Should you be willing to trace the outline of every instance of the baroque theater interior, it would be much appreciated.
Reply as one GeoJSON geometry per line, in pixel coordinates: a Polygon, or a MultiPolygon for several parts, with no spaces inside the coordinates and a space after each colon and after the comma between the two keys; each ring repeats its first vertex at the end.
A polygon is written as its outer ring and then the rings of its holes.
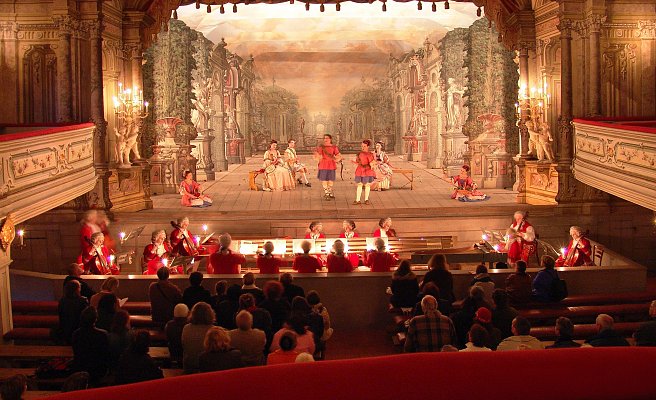
{"type": "MultiPolygon", "coordinates": [[[[254,262],[266,241],[273,241],[286,273],[312,222],[321,222],[325,238],[313,240],[313,252],[324,258],[346,221],[353,221],[360,238],[346,239],[347,251],[361,262],[372,249],[374,232],[389,218],[396,235],[385,242],[398,259],[411,259],[416,276],[424,277],[430,256],[444,253],[450,265],[456,301],[466,298],[477,264],[488,265],[491,280],[501,289],[514,269],[494,268],[509,259],[507,230],[520,210],[537,233],[527,258],[529,274],[537,275],[543,254],[568,261],[570,227],[576,226],[590,243],[590,261],[583,265],[556,268],[567,284],[568,297],[560,303],[527,306],[519,311],[534,324],[531,334],[546,342],[555,340],[553,316],[576,315],[577,340],[590,333],[597,313],[612,313],[627,339],[648,316],[649,302],[655,299],[656,151],[656,0],[549,0],[403,1],[181,1],[177,0],[45,1],[1,0],[0,5],[0,84],[6,100],[0,103],[0,242],[0,308],[1,314],[0,379],[34,361],[73,354],[49,339],[67,271],[87,246],[80,233],[91,210],[95,211],[120,282],[119,292],[133,316],[133,326],[151,330],[152,339],[163,336],[151,319],[148,286],[155,280],[142,256],[153,232],[164,229],[168,235],[187,216],[191,246],[204,241],[197,258],[171,257],[185,271],[169,279],[182,289],[188,287],[188,271],[202,271],[208,290],[221,280],[241,284],[242,274],[207,274],[208,255],[219,249],[219,235],[230,233],[233,249],[247,256],[240,272],[256,272],[258,287],[278,275],[260,274],[254,262]],[[355,160],[365,140],[379,144],[392,174],[386,185],[378,178],[360,203],[355,160]],[[341,153],[330,197],[318,178],[317,156],[327,133],[341,153]],[[300,171],[264,162],[276,140],[281,159],[293,139],[298,161],[307,167],[308,186],[300,171]],[[180,190],[187,170],[212,201],[197,207],[182,206],[180,190]],[[284,169],[294,187],[281,187],[271,176],[284,169]],[[475,187],[458,185],[464,166],[475,187]]],[[[97,390],[94,398],[128,398],[137,393],[166,399],[184,389],[203,397],[219,391],[244,397],[240,384],[247,375],[258,391],[290,392],[284,381],[294,375],[293,393],[306,393],[327,379],[340,384],[317,395],[326,398],[423,396],[449,386],[449,399],[491,392],[465,384],[472,361],[488,364],[496,397],[512,397],[510,389],[539,398],[560,397],[652,398],[656,393],[644,367],[654,351],[639,349],[591,349],[472,355],[477,361],[446,354],[400,356],[398,321],[386,290],[392,273],[371,272],[363,265],[349,273],[294,273],[294,282],[308,290],[317,290],[330,312],[336,331],[324,361],[305,367],[293,365],[216,373],[211,384],[197,376],[167,377],[163,382],[97,390]],[[536,384],[532,378],[546,369],[566,386],[536,384]],[[618,370],[582,374],[603,362],[614,364],[618,370]],[[398,386],[400,381],[427,382],[425,387],[398,386]],[[518,370],[514,380],[499,371],[518,370]]],[[[26,398],[55,394],[32,381],[26,398]]],[[[89,274],[83,279],[97,291],[107,276],[89,274]]],[[[90,398],[86,390],[56,398],[90,398]]]]}

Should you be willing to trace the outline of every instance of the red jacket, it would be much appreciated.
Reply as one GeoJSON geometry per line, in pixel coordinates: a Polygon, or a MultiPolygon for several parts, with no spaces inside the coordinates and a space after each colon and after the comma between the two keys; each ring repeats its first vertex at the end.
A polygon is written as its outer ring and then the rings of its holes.
{"type": "Polygon", "coordinates": [[[561,255],[556,262],[556,267],[571,267],[585,265],[594,265],[591,259],[592,255],[592,250],[590,241],[582,236],[578,242],[575,248],[572,248],[574,244],[574,240],[570,240],[565,256],[561,255]]]}
{"type": "Polygon", "coordinates": [[[374,251],[369,254],[367,258],[367,266],[371,267],[371,272],[388,272],[396,265],[396,261],[395,257],[391,253],[374,251]]]}
{"type": "MultiPolygon", "coordinates": [[[[396,233],[394,229],[390,228],[387,232],[387,237],[396,237],[396,233]]],[[[373,237],[381,237],[381,227],[373,232],[373,237]]]]}
{"type": "Polygon", "coordinates": [[[280,267],[281,263],[281,259],[274,256],[270,257],[266,257],[263,255],[259,255],[256,260],[256,265],[260,272],[260,274],[278,274],[280,267]]]}
{"type": "Polygon", "coordinates": [[[245,264],[246,260],[244,256],[241,254],[230,251],[224,254],[219,251],[209,256],[209,261],[207,265],[207,272],[210,274],[240,274],[240,265],[245,264]]]}
{"type": "Polygon", "coordinates": [[[321,264],[316,257],[312,256],[299,255],[295,257],[293,264],[292,269],[297,271],[300,273],[312,273],[316,272],[322,268],[321,264]]]}
{"type": "Polygon", "coordinates": [[[333,254],[329,254],[327,260],[327,267],[329,273],[345,273],[353,271],[353,266],[350,261],[348,257],[344,256],[338,256],[333,254]]]}

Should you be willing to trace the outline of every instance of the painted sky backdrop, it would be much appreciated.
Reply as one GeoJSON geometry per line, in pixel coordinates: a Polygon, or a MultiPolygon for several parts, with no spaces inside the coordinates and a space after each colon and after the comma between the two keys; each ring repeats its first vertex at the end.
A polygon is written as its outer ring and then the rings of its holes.
{"type": "Polygon", "coordinates": [[[474,4],[451,2],[449,10],[444,10],[441,2],[436,13],[431,12],[431,3],[423,3],[423,11],[418,11],[416,2],[403,3],[387,2],[387,12],[382,12],[382,3],[366,4],[342,3],[340,12],[335,11],[335,6],[326,4],[326,12],[321,13],[318,5],[312,5],[310,11],[305,11],[305,3],[238,5],[238,13],[232,13],[232,6],[228,3],[225,14],[220,14],[217,5],[209,15],[204,6],[197,10],[193,4],[178,9],[178,17],[192,28],[203,33],[208,39],[216,43],[225,38],[229,50],[245,58],[252,54],[255,60],[256,73],[264,86],[273,82],[297,94],[301,108],[307,108],[311,114],[322,112],[329,115],[331,107],[338,107],[345,92],[361,84],[363,76],[370,85],[374,77],[386,77],[390,53],[396,57],[422,46],[427,37],[434,44],[448,31],[460,27],[469,27],[477,18],[474,4]]]}

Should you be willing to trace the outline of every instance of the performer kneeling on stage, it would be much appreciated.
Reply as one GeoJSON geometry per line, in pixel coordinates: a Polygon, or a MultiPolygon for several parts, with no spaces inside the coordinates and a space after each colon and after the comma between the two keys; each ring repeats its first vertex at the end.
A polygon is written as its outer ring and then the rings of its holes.
{"type": "Polygon", "coordinates": [[[451,196],[452,199],[456,199],[460,201],[466,202],[487,200],[488,198],[485,194],[477,190],[477,186],[476,184],[469,175],[470,169],[469,165],[462,165],[459,175],[451,177],[450,180],[446,175],[446,171],[443,179],[454,185],[454,190],[451,196]]]}
{"type": "Polygon", "coordinates": [[[364,200],[364,205],[370,205],[369,197],[371,185],[375,178],[375,174],[371,165],[374,161],[374,157],[369,148],[371,144],[371,140],[364,140],[361,144],[361,151],[357,156],[353,163],[357,165],[355,172],[355,182],[357,183],[356,200],[352,203],[355,205],[360,205],[363,186],[365,187],[364,200]]]}
{"type": "Polygon", "coordinates": [[[592,249],[590,241],[586,238],[583,235],[582,229],[577,226],[572,226],[569,231],[570,235],[572,238],[564,252],[556,261],[556,267],[571,267],[584,265],[586,266],[590,266],[594,265],[591,258],[592,256],[592,249]]]}
{"type": "MultiPolygon", "coordinates": [[[[152,233],[151,239],[151,243],[146,246],[143,250],[144,274],[153,275],[157,273],[157,269],[163,265],[163,260],[168,258],[172,251],[172,247],[166,240],[167,236],[165,230],[157,230],[152,233]]],[[[183,273],[182,266],[177,266],[177,273],[183,273]]]]}
{"type": "Polygon", "coordinates": [[[202,189],[200,184],[193,180],[193,175],[191,171],[186,170],[183,174],[184,178],[180,185],[181,203],[182,206],[193,207],[206,207],[212,205],[212,199],[208,196],[202,193],[202,189]]]}
{"type": "Polygon", "coordinates": [[[232,251],[230,248],[232,240],[230,234],[225,233],[219,237],[220,248],[215,253],[210,255],[207,267],[207,272],[210,274],[240,274],[241,266],[246,263],[246,259],[242,254],[232,251]]]}
{"type": "Polygon", "coordinates": [[[85,274],[109,275],[110,274],[115,275],[120,273],[120,267],[114,263],[114,257],[109,250],[104,244],[104,234],[100,232],[96,232],[91,235],[90,246],[83,250],[82,257],[82,261],[84,265],[85,274]]]}

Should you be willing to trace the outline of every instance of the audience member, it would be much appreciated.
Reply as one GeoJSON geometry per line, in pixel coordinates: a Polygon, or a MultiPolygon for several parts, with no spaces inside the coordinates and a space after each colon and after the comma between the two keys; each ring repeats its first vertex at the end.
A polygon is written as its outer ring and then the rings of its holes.
{"type": "Polygon", "coordinates": [[[429,282],[433,282],[439,287],[441,298],[450,302],[455,301],[455,296],[453,290],[453,277],[451,273],[448,269],[448,265],[444,254],[434,254],[428,262],[429,271],[425,275],[423,280],[420,286],[422,287],[429,282]]]}
{"type": "Polygon", "coordinates": [[[240,351],[231,347],[231,338],[227,330],[221,327],[214,327],[210,328],[206,333],[204,340],[204,352],[199,355],[199,368],[200,372],[204,372],[219,371],[244,367],[242,360],[242,355],[240,351]]]}
{"type": "Polygon", "coordinates": [[[82,371],[71,374],[65,381],[62,386],[61,391],[63,393],[75,391],[88,389],[89,381],[89,373],[82,371]]]}
{"type": "Polygon", "coordinates": [[[303,250],[303,254],[297,255],[293,262],[292,269],[300,273],[313,273],[318,271],[322,269],[322,265],[318,259],[309,253],[312,245],[309,241],[306,240],[301,243],[301,249],[303,250]]]}
{"type": "Polygon", "coordinates": [[[294,332],[296,335],[297,344],[295,349],[299,352],[306,352],[310,354],[314,354],[316,348],[313,333],[305,328],[305,319],[298,315],[292,315],[285,323],[281,329],[274,334],[271,348],[272,352],[278,349],[280,339],[285,332],[294,332]]]}
{"type": "Polygon", "coordinates": [[[133,333],[130,326],[130,316],[128,312],[124,310],[120,310],[115,313],[110,329],[109,334],[110,367],[114,372],[116,370],[119,359],[125,350],[129,347],[132,340],[133,333]]]}
{"type": "Polygon", "coordinates": [[[582,345],[572,340],[574,332],[574,328],[572,323],[570,319],[565,317],[560,317],[556,320],[555,329],[557,338],[553,345],[546,346],[547,349],[558,348],[577,348],[582,345]]]}
{"type": "Polygon", "coordinates": [[[264,331],[257,329],[253,329],[253,317],[249,311],[245,310],[241,310],[235,317],[236,321],[237,329],[233,329],[229,333],[232,346],[241,352],[241,359],[244,366],[256,366],[264,364],[264,351],[267,340],[264,331]]]}
{"type": "Polygon", "coordinates": [[[179,303],[174,307],[173,319],[168,322],[165,327],[165,332],[171,360],[181,365],[183,357],[182,334],[184,327],[188,322],[189,310],[187,306],[183,303],[179,303]]]}
{"type": "Polygon", "coordinates": [[[148,353],[150,344],[150,336],[148,331],[144,330],[138,330],[134,335],[129,347],[120,358],[118,362],[118,367],[115,374],[115,382],[118,384],[127,384],[163,378],[163,372],[155,363],[148,353]]]}
{"type": "Polygon", "coordinates": [[[303,353],[298,354],[298,355],[295,360],[295,363],[302,363],[315,362],[315,358],[311,355],[303,352],[303,353]]]}
{"type": "Polygon", "coordinates": [[[81,296],[81,285],[79,281],[75,280],[71,280],[64,285],[63,297],[60,300],[58,305],[59,325],[59,335],[62,340],[70,345],[73,332],[79,328],[80,320],[80,316],[83,310],[88,306],[88,302],[86,298],[81,296]]]}
{"type": "Polygon", "coordinates": [[[417,296],[419,292],[419,286],[416,275],[411,270],[411,265],[409,260],[402,260],[397,269],[393,272],[391,286],[391,293],[390,302],[394,307],[403,308],[413,307],[416,303],[417,296]]]}
{"type": "Polygon", "coordinates": [[[112,293],[107,293],[99,300],[98,309],[97,307],[98,318],[96,323],[96,327],[105,331],[109,332],[115,315],[119,310],[117,297],[112,293]]]}
{"type": "Polygon", "coordinates": [[[258,255],[256,261],[256,265],[259,270],[259,274],[278,274],[281,264],[282,264],[281,259],[273,255],[274,246],[271,241],[266,241],[263,246],[264,254],[258,255]]]}
{"type": "Polygon", "coordinates": [[[264,286],[265,299],[260,305],[260,307],[267,310],[270,314],[272,321],[272,329],[274,333],[280,330],[283,324],[289,316],[292,307],[286,298],[282,298],[283,286],[280,282],[274,281],[268,281],[264,286]]]}
{"type": "Polygon", "coordinates": [[[329,273],[347,273],[352,272],[354,268],[344,251],[345,247],[343,241],[339,240],[335,240],[333,244],[333,252],[328,255],[326,265],[329,273]]]}
{"type": "Polygon", "coordinates": [[[519,305],[527,303],[531,301],[532,291],[532,279],[530,275],[526,273],[527,265],[523,260],[520,260],[515,263],[516,267],[515,272],[507,277],[505,283],[509,301],[514,305],[519,305]]]}
{"type": "Polygon", "coordinates": [[[459,349],[456,347],[452,345],[445,345],[441,348],[440,352],[459,352],[459,349]]]}
{"type": "Polygon", "coordinates": [[[234,318],[239,309],[239,301],[242,291],[241,287],[237,284],[229,285],[227,292],[227,299],[221,302],[217,307],[215,311],[216,313],[216,319],[217,325],[221,326],[228,330],[236,328],[235,320],[234,318]]]}
{"type": "Polygon", "coordinates": [[[281,336],[278,342],[278,349],[268,355],[267,365],[285,364],[290,363],[295,363],[296,359],[300,352],[296,351],[297,343],[296,335],[290,331],[286,331],[281,336]]]}
{"type": "Polygon", "coordinates": [[[324,330],[317,343],[317,347],[315,353],[316,358],[320,360],[325,357],[326,342],[329,340],[332,335],[334,330],[331,326],[330,316],[326,308],[321,302],[317,291],[312,290],[308,292],[306,299],[308,303],[312,308],[313,312],[322,317],[324,330]]]}
{"type": "Polygon", "coordinates": [[[319,342],[324,332],[324,324],[322,316],[313,312],[312,308],[304,297],[297,296],[297,297],[293,299],[291,306],[291,316],[298,316],[303,319],[303,323],[313,334],[315,341],[315,347],[319,345],[319,342]]]}
{"type": "Polygon", "coordinates": [[[447,317],[442,315],[437,308],[437,301],[433,296],[427,295],[422,300],[421,304],[424,315],[414,317],[410,320],[404,348],[405,352],[437,352],[446,344],[456,345],[457,340],[455,328],[451,320],[447,317]]]}
{"type": "Polygon", "coordinates": [[[81,286],[81,293],[82,297],[89,299],[96,293],[81,276],[84,272],[84,268],[83,264],[75,263],[71,263],[68,268],[68,275],[65,277],[63,285],[65,286],[70,280],[75,280],[79,282],[81,286]]]}
{"type": "Polygon", "coordinates": [[[207,331],[212,328],[215,321],[215,314],[211,307],[206,302],[199,302],[191,309],[190,323],[184,326],[182,333],[183,361],[183,369],[186,374],[198,372],[199,368],[199,356],[204,350],[203,345],[207,331]]]}
{"type": "Polygon", "coordinates": [[[199,302],[204,302],[211,305],[211,295],[209,291],[202,286],[203,276],[202,272],[195,271],[190,274],[188,280],[189,280],[190,286],[185,289],[183,293],[182,301],[186,304],[189,309],[192,309],[195,304],[199,302]]]}
{"type": "Polygon", "coordinates": [[[585,343],[593,347],[606,347],[629,346],[628,341],[613,329],[614,321],[612,317],[606,314],[599,314],[596,319],[596,325],[598,332],[596,335],[588,339],[585,343]]]}
{"type": "Polygon", "coordinates": [[[524,317],[518,316],[512,322],[512,331],[513,335],[503,340],[497,348],[497,351],[516,350],[522,350],[543,349],[544,347],[542,343],[536,338],[530,335],[530,330],[531,326],[529,321],[524,317]]]}
{"type": "Polygon", "coordinates": [[[430,282],[423,286],[421,291],[418,295],[418,300],[414,307],[412,316],[423,315],[423,311],[421,307],[421,300],[425,295],[430,295],[437,299],[438,303],[438,310],[444,315],[450,315],[453,311],[453,307],[451,303],[439,297],[439,289],[434,282],[430,282]]]}
{"type": "Polygon", "coordinates": [[[495,263],[494,269],[508,269],[508,264],[506,262],[500,261],[495,263]]]}
{"type": "Polygon", "coordinates": [[[467,334],[473,323],[473,319],[477,310],[482,307],[493,309],[484,299],[484,292],[482,288],[478,286],[471,286],[469,290],[469,294],[467,298],[463,300],[461,310],[455,313],[451,317],[457,333],[458,340],[457,342],[459,346],[464,346],[467,340],[467,334]]]}
{"type": "MultiPolygon", "coordinates": [[[[89,300],[89,304],[97,309],[98,309],[98,305],[101,298],[108,294],[112,294],[116,295],[116,291],[119,286],[119,280],[112,276],[105,279],[101,285],[99,292],[92,296],[89,300]]],[[[118,297],[116,298],[117,304],[118,309],[118,297]]]]}
{"type": "Polygon", "coordinates": [[[207,267],[208,274],[239,274],[241,269],[241,265],[245,264],[246,260],[243,255],[232,251],[230,248],[232,241],[231,237],[227,232],[219,237],[220,247],[217,251],[209,256],[207,267]]]}
{"type": "Polygon", "coordinates": [[[168,268],[158,268],[157,273],[158,281],[150,284],[149,289],[149,297],[151,305],[151,315],[154,322],[164,326],[167,322],[173,318],[173,311],[175,306],[182,301],[182,293],[178,287],[168,281],[169,277],[169,272],[168,268]]]}
{"type": "Polygon", "coordinates": [[[485,345],[490,341],[488,332],[485,327],[482,326],[477,323],[473,324],[468,333],[468,342],[466,343],[465,348],[459,351],[464,352],[492,351],[493,350],[485,345]]]}
{"type": "Polygon", "coordinates": [[[484,293],[484,297],[486,301],[490,304],[492,303],[492,294],[495,288],[495,285],[488,273],[488,270],[486,266],[481,264],[477,266],[476,270],[476,274],[470,285],[471,286],[479,286],[483,289],[484,293]]]}
{"type": "Polygon", "coordinates": [[[382,238],[376,238],[374,243],[376,248],[373,252],[368,253],[366,261],[366,265],[370,267],[371,272],[388,272],[395,266],[397,261],[395,257],[391,253],[387,252],[385,240],[382,238]]]}
{"type": "Polygon", "coordinates": [[[264,332],[266,337],[265,354],[267,353],[270,346],[273,335],[271,314],[267,310],[256,306],[255,299],[253,295],[249,293],[245,293],[240,296],[239,301],[239,311],[244,310],[249,312],[252,316],[252,325],[253,329],[258,329],[264,332]]]}
{"type": "Polygon", "coordinates": [[[241,293],[249,293],[253,295],[255,299],[257,304],[261,303],[264,299],[263,290],[256,286],[255,281],[256,280],[255,275],[251,272],[247,272],[243,277],[243,284],[241,288],[241,293]]]}
{"type": "Polygon", "coordinates": [[[504,338],[501,331],[492,324],[492,312],[488,308],[482,307],[477,310],[473,320],[475,326],[477,324],[485,329],[487,333],[486,339],[485,346],[490,349],[495,350],[499,344],[504,338]]]}
{"type": "Polygon", "coordinates": [[[22,374],[17,374],[3,381],[0,390],[0,395],[2,400],[22,400],[25,393],[27,389],[27,377],[22,374]]]}
{"type": "Polygon", "coordinates": [[[653,347],[656,346],[656,300],[651,302],[649,310],[649,315],[651,320],[643,323],[640,326],[636,331],[633,336],[635,340],[637,346],[649,346],[653,347]]]}
{"type": "Polygon", "coordinates": [[[89,306],[82,311],[80,318],[80,327],[73,333],[72,340],[73,355],[72,371],[85,371],[89,373],[91,382],[97,383],[107,372],[109,364],[109,343],[107,331],[96,328],[95,324],[97,320],[98,316],[96,309],[89,306]]]}
{"type": "Polygon", "coordinates": [[[283,295],[287,300],[290,304],[294,297],[298,296],[305,297],[305,293],[303,288],[293,283],[294,279],[293,274],[289,273],[284,273],[280,275],[279,280],[282,285],[284,290],[283,295]]]}
{"type": "Polygon", "coordinates": [[[492,321],[493,325],[501,331],[503,339],[513,335],[512,330],[512,322],[519,314],[519,312],[508,304],[508,295],[506,291],[502,289],[496,289],[493,293],[493,300],[495,307],[493,310],[492,321]]]}
{"type": "Polygon", "coordinates": [[[228,282],[225,280],[219,280],[215,285],[215,294],[212,298],[211,306],[216,310],[216,308],[222,301],[227,299],[227,294],[228,282]]]}
{"type": "Polygon", "coordinates": [[[559,279],[558,273],[555,269],[555,261],[552,257],[544,255],[541,259],[541,266],[544,268],[538,272],[532,283],[532,291],[533,299],[540,302],[549,302],[553,301],[552,296],[552,288],[555,280],[559,279]]]}

